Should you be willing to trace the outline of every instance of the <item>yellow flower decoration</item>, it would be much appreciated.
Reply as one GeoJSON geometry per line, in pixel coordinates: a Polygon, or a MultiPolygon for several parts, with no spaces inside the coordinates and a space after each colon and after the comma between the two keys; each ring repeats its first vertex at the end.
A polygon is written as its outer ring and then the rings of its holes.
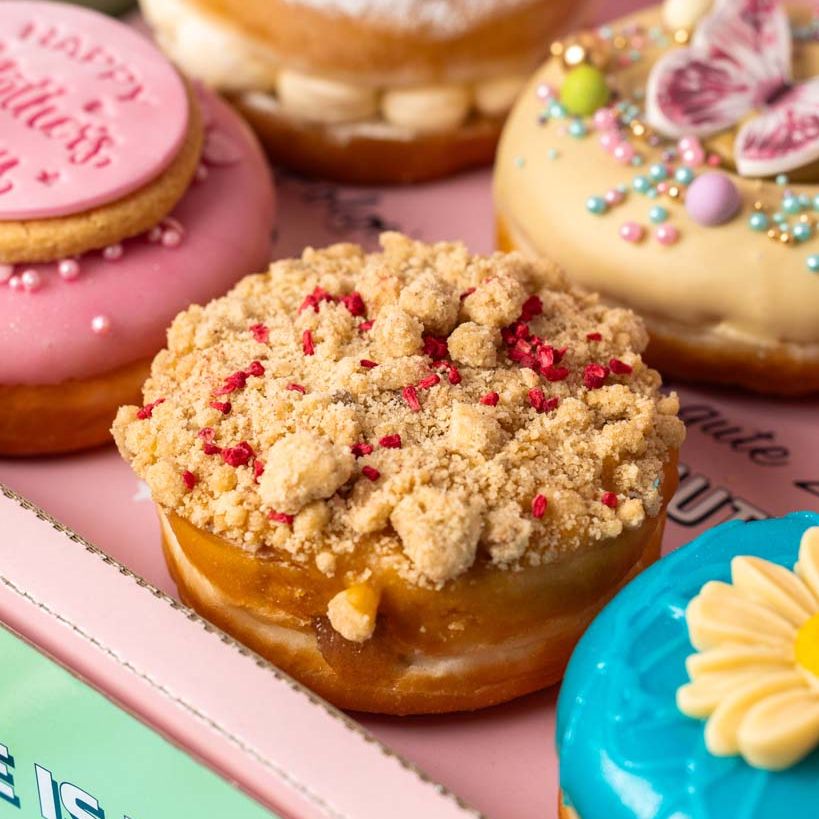
{"type": "Polygon", "coordinates": [[[708,751],[717,756],[741,755],[751,766],[768,770],[784,770],[800,761],[819,745],[819,526],[808,529],[801,539],[799,558],[793,571],[757,557],[741,556],[731,562],[732,583],[708,581],[685,610],[691,642],[698,651],[687,658],[686,667],[691,681],[677,691],[677,705],[685,715],[706,719],[705,740],[708,751]]]}

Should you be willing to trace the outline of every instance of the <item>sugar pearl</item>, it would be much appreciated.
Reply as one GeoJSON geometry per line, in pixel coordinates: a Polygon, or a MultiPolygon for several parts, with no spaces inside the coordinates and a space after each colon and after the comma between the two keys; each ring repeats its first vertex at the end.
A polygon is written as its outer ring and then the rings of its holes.
{"type": "Polygon", "coordinates": [[[125,250],[121,244],[117,243],[105,247],[102,252],[103,258],[107,261],[116,261],[122,258],[125,250]]]}
{"type": "Polygon", "coordinates": [[[715,226],[726,222],[733,218],[741,207],[741,196],[735,184],[726,174],[719,172],[708,172],[697,177],[688,188],[685,203],[686,209],[690,217],[696,222],[705,226],[715,226]]]}
{"type": "Polygon", "coordinates": [[[622,239],[629,242],[634,243],[640,242],[644,236],[644,228],[636,222],[631,221],[623,223],[619,230],[619,234],[622,239]]]}
{"type": "Polygon", "coordinates": [[[4,264],[0,263],[0,283],[7,283],[14,273],[14,265],[4,264]]]}
{"type": "Polygon", "coordinates": [[[110,331],[111,325],[110,318],[103,314],[94,316],[91,321],[91,328],[92,332],[98,335],[105,335],[110,331]]]}
{"type": "Polygon", "coordinates": [[[693,181],[695,175],[693,170],[690,167],[682,166],[676,169],[674,176],[677,183],[688,185],[693,181]]]}
{"type": "Polygon", "coordinates": [[[603,197],[597,196],[589,196],[586,201],[586,209],[591,213],[598,215],[604,214],[607,209],[607,202],[603,197]]]}
{"type": "Polygon", "coordinates": [[[155,226],[149,230],[146,237],[148,242],[154,244],[161,242],[162,238],[163,231],[160,226],[155,226]]]}
{"type": "Polygon", "coordinates": [[[195,182],[200,183],[205,181],[208,177],[209,172],[207,167],[203,164],[201,164],[197,167],[194,178],[195,182]]]}
{"type": "Polygon", "coordinates": [[[33,292],[39,289],[42,284],[41,276],[35,269],[27,269],[20,274],[20,280],[24,289],[29,292],[33,292]]]}
{"type": "Polygon", "coordinates": [[[605,107],[597,110],[594,115],[593,122],[596,129],[602,131],[606,131],[610,130],[616,126],[616,114],[611,108],[605,107]]]}
{"type": "Polygon", "coordinates": [[[170,228],[164,231],[163,230],[161,241],[162,245],[167,248],[173,248],[179,246],[182,240],[182,235],[177,229],[170,228]]]}
{"type": "Polygon", "coordinates": [[[808,256],[806,261],[807,267],[811,272],[819,272],[819,254],[813,254],[808,256]]]}
{"type": "Polygon", "coordinates": [[[659,205],[655,205],[649,211],[649,217],[650,221],[656,224],[663,223],[668,219],[669,213],[667,209],[659,205]]]}
{"type": "Polygon", "coordinates": [[[623,202],[625,198],[625,194],[621,191],[617,189],[611,189],[605,193],[605,200],[608,205],[611,206],[617,205],[623,202]]]}
{"type": "Polygon", "coordinates": [[[600,135],[599,140],[600,143],[603,148],[608,151],[612,151],[622,142],[620,135],[615,131],[605,131],[600,135]]]}
{"type": "Polygon", "coordinates": [[[658,227],[655,232],[655,235],[659,243],[666,246],[676,243],[679,237],[679,233],[675,227],[671,225],[663,224],[658,227]]]}
{"type": "Polygon", "coordinates": [[[75,259],[64,259],[58,262],[58,273],[61,278],[68,281],[76,279],[79,275],[80,271],[80,265],[75,259]]]}
{"type": "Polygon", "coordinates": [[[12,275],[8,281],[8,287],[13,291],[18,291],[22,289],[23,285],[22,279],[20,275],[14,274],[16,275],[12,275]]]}
{"type": "Polygon", "coordinates": [[[635,151],[633,146],[628,142],[619,142],[614,148],[612,152],[615,159],[625,164],[629,164],[635,156],[635,151]]]}

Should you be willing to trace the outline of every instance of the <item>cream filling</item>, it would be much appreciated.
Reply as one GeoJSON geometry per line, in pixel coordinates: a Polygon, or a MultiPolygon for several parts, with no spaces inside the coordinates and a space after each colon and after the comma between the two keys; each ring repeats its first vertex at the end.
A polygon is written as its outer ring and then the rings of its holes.
{"type": "Polygon", "coordinates": [[[281,110],[297,119],[323,125],[379,122],[415,133],[445,132],[458,128],[474,112],[487,117],[501,117],[509,111],[527,79],[526,74],[513,74],[472,83],[449,83],[411,87],[377,88],[310,74],[285,67],[264,44],[229,28],[182,0],[142,0],[142,8],[164,50],[189,74],[219,89],[232,92],[265,92],[275,95],[281,110]]]}

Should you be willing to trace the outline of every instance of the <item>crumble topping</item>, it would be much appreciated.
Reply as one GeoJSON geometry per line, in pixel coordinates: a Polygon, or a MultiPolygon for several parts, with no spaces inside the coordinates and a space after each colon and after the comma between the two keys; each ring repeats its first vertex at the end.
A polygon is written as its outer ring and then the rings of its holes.
{"type": "MultiPolygon", "coordinates": [[[[629,310],[604,308],[597,297],[571,289],[558,268],[513,254],[473,257],[461,243],[423,244],[391,232],[381,236],[382,252],[367,255],[357,245],[341,244],[273,264],[267,273],[247,277],[225,297],[179,314],[168,332],[168,347],[157,356],[144,389],[145,407],[121,407],[113,428],[117,444],[160,506],[245,549],[265,552],[284,562],[314,567],[330,578],[350,564],[360,567],[345,583],[365,581],[376,568],[393,571],[411,583],[437,588],[467,571],[478,560],[510,571],[551,561],[588,543],[614,537],[660,512],[662,467],[684,436],[676,396],[659,394],[660,378],[639,358],[647,339],[642,323],[629,310]]],[[[368,627],[340,597],[332,616],[360,640],[368,627]]]]}

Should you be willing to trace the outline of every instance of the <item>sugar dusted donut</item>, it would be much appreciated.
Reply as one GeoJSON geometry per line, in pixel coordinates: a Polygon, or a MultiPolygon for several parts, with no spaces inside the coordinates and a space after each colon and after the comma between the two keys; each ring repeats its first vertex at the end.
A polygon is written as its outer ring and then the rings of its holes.
{"type": "Polygon", "coordinates": [[[711,3],[683,0],[652,8],[602,28],[587,51],[606,71],[587,64],[569,70],[555,57],[538,71],[508,121],[496,163],[495,196],[501,246],[557,259],[579,285],[600,293],[607,302],[631,307],[644,317],[651,336],[646,359],[665,374],[686,379],[726,383],[772,394],[802,394],[819,391],[819,240],[817,230],[819,143],[816,114],[819,109],[819,43],[807,12],[793,13],[790,26],[779,4],[727,0],[711,3]]]}
{"type": "Polygon", "coordinates": [[[676,397],[658,394],[659,378],[639,357],[646,338],[639,319],[569,289],[560,270],[513,256],[474,257],[460,244],[423,245],[396,234],[384,234],[381,253],[366,255],[355,245],[339,245],[274,264],[266,274],[246,278],[227,297],[178,315],[145,388],[144,405],[122,407],[113,429],[120,451],[149,486],[160,512],[166,558],[185,602],[339,706],[397,714],[481,708],[535,690],[560,679],[569,651],[591,617],[623,582],[658,557],[667,503],[676,485],[676,453],[683,437],[676,397]]]}
{"type": "Polygon", "coordinates": [[[274,199],[264,160],[252,134],[226,105],[205,90],[189,88],[151,43],[120,24],[92,12],[54,3],[6,2],[0,17],[0,200],[0,446],[0,454],[39,454],[68,451],[105,442],[116,409],[123,401],[136,400],[153,355],[162,346],[166,325],[181,308],[223,294],[237,279],[268,260],[274,199]]]}
{"type": "Polygon", "coordinates": [[[819,514],[805,511],[777,519],[747,523],[733,522],[719,526],[659,562],[619,593],[585,633],[571,659],[557,704],[562,819],[631,819],[635,817],[734,817],[738,819],[765,819],[786,815],[795,819],[814,819],[819,798],[819,514]]]}
{"type": "Polygon", "coordinates": [[[274,159],[306,173],[359,183],[410,182],[444,175],[460,169],[491,162],[502,121],[531,70],[544,55],[550,38],[583,4],[564,0],[230,0],[143,0],[142,8],[164,48],[182,68],[228,94],[256,128],[274,159]]]}

